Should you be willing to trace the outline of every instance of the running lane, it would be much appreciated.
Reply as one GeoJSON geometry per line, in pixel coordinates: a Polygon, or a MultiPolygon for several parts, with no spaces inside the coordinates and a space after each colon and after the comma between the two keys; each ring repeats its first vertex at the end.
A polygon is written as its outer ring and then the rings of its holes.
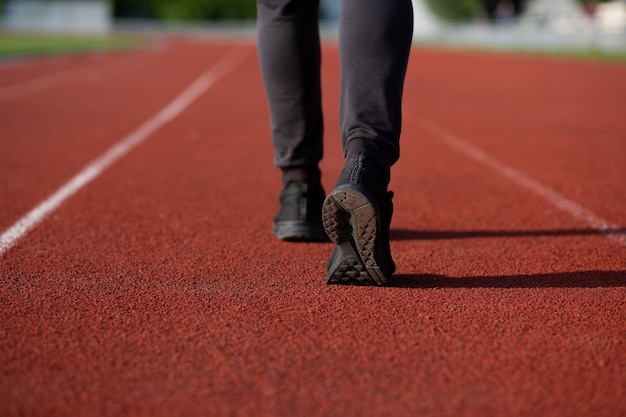
{"type": "MultiPolygon", "coordinates": [[[[7,202],[0,213],[0,230],[6,228],[95,158],[154,114],[196,77],[221,58],[231,48],[217,45],[209,50],[193,44],[178,44],[172,40],[169,53],[162,52],[167,46],[142,52],[112,54],[97,60],[78,57],[75,63],[65,57],[64,67],[51,70],[46,60],[24,63],[29,70],[18,79],[12,78],[12,84],[0,87],[0,124],[2,128],[0,144],[0,175],[2,179],[0,190],[0,201],[7,202]]],[[[14,67],[0,68],[0,75],[13,74],[14,67]]]]}
{"type": "MultiPolygon", "coordinates": [[[[28,98],[31,117],[49,145],[45,160],[57,160],[64,174],[38,188],[31,177],[41,171],[41,162],[28,167],[28,154],[16,154],[23,167],[6,178],[26,183],[22,199],[2,199],[7,225],[65,180],[168,103],[205,70],[238,48],[248,55],[195,102],[80,191],[0,257],[0,415],[168,416],[172,415],[441,416],[613,416],[626,414],[626,247],[609,237],[623,234],[625,210],[623,155],[626,151],[623,86],[610,81],[626,77],[624,65],[462,52],[414,49],[407,81],[402,159],[394,169],[395,212],[391,244],[399,269],[391,288],[326,286],[323,281],[331,244],[290,244],[279,242],[269,232],[278,205],[279,175],[272,165],[267,110],[253,45],[177,42],[153,60],[165,66],[161,76],[140,69],[112,79],[103,90],[141,87],[143,92],[124,105],[125,94],[101,100],[108,128],[96,117],[60,130],[43,106],[52,91],[28,98]],[[606,235],[461,149],[476,149],[493,160],[617,226],[606,235]],[[82,136],[110,128],[65,167],[62,157],[82,136]],[[450,135],[465,144],[465,148],[451,147],[450,135]]],[[[337,122],[338,64],[336,47],[326,45],[323,62],[327,132],[324,183],[329,190],[341,168],[337,122]]],[[[83,95],[66,101],[68,111],[91,113],[83,95]]],[[[2,183],[2,195],[10,195],[8,180],[2,183]]],[[[11,131],[17,137],[26,124],[11,131]]]]}

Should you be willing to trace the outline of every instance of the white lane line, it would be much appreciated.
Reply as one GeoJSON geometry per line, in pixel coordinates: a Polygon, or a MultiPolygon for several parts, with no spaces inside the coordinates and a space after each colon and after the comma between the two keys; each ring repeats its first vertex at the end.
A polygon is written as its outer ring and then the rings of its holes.
{"type": "Polygon", "coordinates": [[[0,88],[0,100],[6,100],[19,97],[57,87],[83,79],[97,79],[100,73],[92,69],[86,70],[82,69],[80,70],[69,70],[52,74],[23,82],[0,88]]]}
{"type": "Polygon", "coordinates": [[[232,72],[245,58],[247,54],[244,50],[238,49],[229,54],[213,67],[204,73],[159,112],[121,140],[102,155],[91,162],[68,182],[47,199],[42,202],[0,235],[0,256],[7,252],[15,243],[84,186],[96,178],[119,159],[136,147],[164,125],[179,115],[197,99],[214,85],[222,78],[232,72]]]}
{"type": "Polygon", "coordinates": [[[550,204],[560,210],[585,223],[599,233],[603,234],[609,239],[626,246],[626,235],[612,233],[622,228],[604,219],[603,219],[574,201],[570,200],[552,189],[527,176],[523,173],[497,160],[478,148],[474,147],[466,141],[429,122],[413,120],[417,126],[442,140],[450,146],[480,163],[491,168],[516,184],[528,190],[542,198],[550,204]]]}
{"type": "Polygon", "coordinates": [[[106,75],[117,75],[129,72],[139,67],[138,63],[127,63],[139,55],[132,55],[106,64],[100,63],[93,67],[71,69],[50,74],[11,85],[0,87],[0,100],[7,100],[24,96],[59,87],[82,80],[95,80],[103,77],[106,71],[106,75]]]}

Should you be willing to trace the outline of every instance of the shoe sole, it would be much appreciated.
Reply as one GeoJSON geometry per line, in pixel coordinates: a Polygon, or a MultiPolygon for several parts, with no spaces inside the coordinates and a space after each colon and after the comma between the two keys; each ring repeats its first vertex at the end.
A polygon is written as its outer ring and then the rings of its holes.
{"type": "Polygon", "coordinates": [[[336,244],[336,257],[329,267],[329,272],[326,282],[329,284],[386,285],[388,279],[377,262],[376,245],[376,240],[380,230],[378,211],[373,202],[364,193],[352,186],[345,186],[335,190],[328,196],[323,205],[322,216],[324,228],[331,241],[336,244]]]}
{"type": "Polygon", "coordinates": [[[322,225],[307,222],[297,221],[282,221],[274,223],[272,230],[279,240],[290,242],[328,242],[328,238],[325,233],[322,225]]]}

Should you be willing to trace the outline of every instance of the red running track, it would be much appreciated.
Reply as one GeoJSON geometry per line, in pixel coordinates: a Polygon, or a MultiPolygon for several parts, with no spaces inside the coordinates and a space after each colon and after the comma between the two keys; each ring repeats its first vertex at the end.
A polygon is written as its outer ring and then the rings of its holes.
{"type": "MultiPolygon", "coordinates": [[[[159,112],[200,76],[234,52],[244,54],[194,101],[65,200],[23,236],[13,239],[0,256],[0,416],[17,416],[617,416],[626,415],[626,68],[623,64],[414,48],[407,77],[402,158],[393,171],[396,211],[392,226],[392,247],[399,269],[389,288],[326,286],[323,279],[331,244],[290,244],[277,241],[270,232],[280,186],[270,147],[268,116],[253,44],[223,41],[171,40],[158,50],[6,63],[0,65],[0,230],[6,231],[97,158],[159,112]]],[[[338,135],[338,64],[336,47],[324,47],[323,81],[328,140],[323,165],[325,187],[330,190],[342,164],[338,135]]]]}

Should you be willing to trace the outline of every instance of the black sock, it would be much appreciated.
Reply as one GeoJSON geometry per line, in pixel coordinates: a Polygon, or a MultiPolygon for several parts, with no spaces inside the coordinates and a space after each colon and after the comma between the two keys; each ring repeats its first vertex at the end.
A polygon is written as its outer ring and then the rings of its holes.
{"type": "Polygon", "coordinates": [[[285,168],[281,169],[282,175],[282,180],[283,186],[287,186],[289,184],[293,182],[312,184],[319,184],[321,181],[321,172],[318,166],[301,166],[299,167],[295,167],[285,168]]]}

